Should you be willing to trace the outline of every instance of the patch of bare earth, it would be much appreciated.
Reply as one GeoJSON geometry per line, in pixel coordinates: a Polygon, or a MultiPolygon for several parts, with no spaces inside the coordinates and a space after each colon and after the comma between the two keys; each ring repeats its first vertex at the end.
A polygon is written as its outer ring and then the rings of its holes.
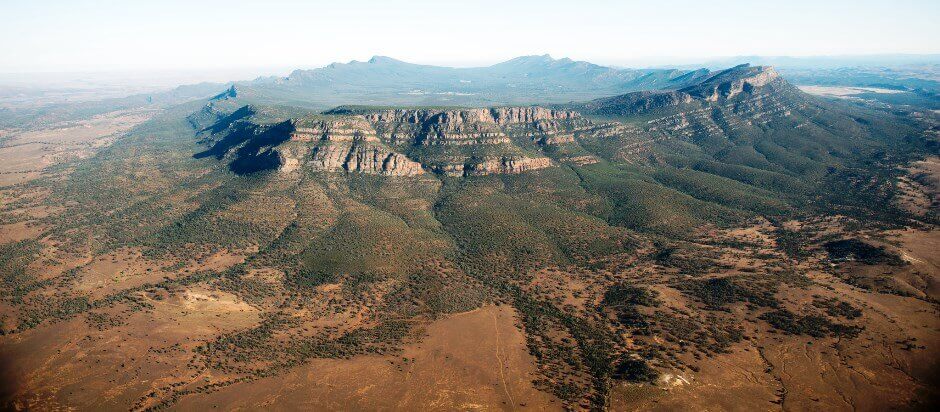
{"type": "Polygon", "coordinates": [[[932,211],[936,213],[940,204],[940,157],[929,157],[924,160],[912,163],[907,169],[908,173],[900,178],[897,183],[901,194],[896,198],[896,203],[906,210],[920,216],[924,216],[932,211]]]}
{"type": "Polygon", "coordinates": [[[102,308],[69,320],[46,325],[5,338],[0,346],[0,362],[7,362],[7,378],[16,382],[9,395],[15,410],[125,410],[142,396],[171,382],[200,380],[206,377],[188,367],[193,349],[203,341],[231,331],[252,326],[258,322],[258,311],[228,293],[194,287],[165,295],[140,295],[139,299],[150,304],[151,308],[144,311],[130,311],[121,307],[102,308]]]}
{"type": "Polygon", "coordinates": [[[72,159],[88,157],[97,150],[110,144],[122,134],[139,124],[151,118],[155,111],[142,109],[129,111],[118,111],[98,115],[86,120],[65,123],[38,130],[21,130],[5,131],[0,142],[0,183],[1,187],[29,181],[42,176],[46,167],[72,159]]]}
{"type": "Polygon", "coordinates": [[[731,353],[712,358],[707,358],[699,363],[700,371],[695,373],[685,372],[666,373],[662,375],[656,385],[622,383],[614,386],[611,393],[611,410],[621,411],[636,410],[766,410],[774,408],[777,395],[778,384],[772,374],[768,373],[766,364],[761,357],[760,351],[746,343],[735,348],[731,353]]]}
{"type": "Polygon", "coordinates": [[[43,231],[43,226],[34,222],[28,221],[23,221],[4,225],[0,225],[0,244],[10,243],[34,238],[40,235],[43,231]]]}
{"type": "Polygon", "coordinates": [[[893,237],[887,238],[898,243],[895,248],[900,256],[909,264],[907,271],[920,290],[933,299],[940,299],[940,249],[940,230],[931,230],[927,231],[908,229],[907,230],[892,232],[893,237]]]}
{"type": "MultiPolygon", "coordinates": [[[[860,262],[843,262],[831,267],[814,237],[806,237],[808,254],[789,267],[813,281],[805,287],[781,287],[776,296],[782,307],[795,312],[812,313],[815,303],[834,298],[859,309],[861,314],[857,319],[833,318],[838,322],[862,327],[857,337],[825,334],[819,337],[779,330],[757,317],[767,309],[748,314],[740,306],[729,308],[744,327],[744,340],[730,347],[727,352],[702,357],[693,362],[697,369],[664,368],[658,383],[618,383],[611,389],[610,410],[825,410],[830,411],[884,410],[922,407],[937,397],[936,374],[939,369],[940,313],[935,303],[940,232],[934,229],[862,233],[848,232],[834,219],[809,222],[787,222],[790,230],[808,230],[820,239],[859,238],[902,257],[908,265],[884,264],[865,265],[860,262]],[[846,275],[889,277],[910,288],[894,291],[862,288],[846,282],[846,275]]],[[[769,228],[761,226],[730,231],[722,235],[754,245],[762,260],[737,257],[726,251],[720,260],[723,273],[748,272],[747,267],[758,268],[770,264],[781,264],[761,246],[772,242],[766,237],[769,228]]],[[[685,298],[668,288],[656,287],[663,303],[674,306],[685,298]]]]}
{"type": "Polygon", "coordinates": [[[561,410],[561,403],[549,395],[534,388],[531,381],[535,378],[535,362],[526,348],[524,333],[516,326],[515,312],[507,306],[488,306],[470,312],[453,315],[428,324],[425,338],[405,346],[400,356],[360,356],[347,360],[318,359],[281,375],[232,385],[211,393],[183,398],[175,407],[181,410],[202,410],[216,407],[225,410],[254,410],[265,408],[285,410],[561,410]]]}

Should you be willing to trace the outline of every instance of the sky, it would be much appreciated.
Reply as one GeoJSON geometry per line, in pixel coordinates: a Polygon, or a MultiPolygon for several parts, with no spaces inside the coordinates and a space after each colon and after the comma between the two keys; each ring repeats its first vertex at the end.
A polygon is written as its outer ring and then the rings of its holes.
{"type": "Polygon", "coordinates": [[[216,1],[0,0],[0,73],[258,69],[275,72],[317,67],[336,61],[365,60],[377,54],[417,63],[459,66],[488,65],[521,55],[546,54],[611,65],[635,66],[694,62],[713,57],[748,55],[781,56],[844,55],[896,53],[940,54],[940,0],[907,0],[669,1],[531,0],[401,1],[338,0],[334,1],[238,0],[216,1]]]}

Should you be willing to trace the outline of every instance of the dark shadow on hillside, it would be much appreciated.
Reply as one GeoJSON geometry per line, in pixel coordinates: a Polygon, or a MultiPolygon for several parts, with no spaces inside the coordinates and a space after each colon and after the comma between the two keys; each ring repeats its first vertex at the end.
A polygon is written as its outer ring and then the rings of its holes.
{"type": "Polygon", "coordinates": [[[234,112],[224,117],[215,123],[203,129],[202,132],[208,131],[215,134],[225,130],[235,122],[241,119],[246,118],[256,113],[251,107],[246,105],[238,109],[234,112]]]}
{"type": "Polygon", "coordinates": [[[276,124],[263,126],[247,123],[238,124],[224,137],[207,150],[193,155],[197,159],[212,156],[220,160],[234,150],[234,156],[229,165],[231,171],[240,175],[278,168],[282,163],[280,155],[272,148],[290,139],[295,127],[289,120],[276,124]]]}
{"type": "Polygon", "coordinates": [[[14,398],[20,388],[20,381],[14,372],[14,364],[15,360],[9,354],[0,354],[0,410],[17,410],[14,406],[14,398]]]}

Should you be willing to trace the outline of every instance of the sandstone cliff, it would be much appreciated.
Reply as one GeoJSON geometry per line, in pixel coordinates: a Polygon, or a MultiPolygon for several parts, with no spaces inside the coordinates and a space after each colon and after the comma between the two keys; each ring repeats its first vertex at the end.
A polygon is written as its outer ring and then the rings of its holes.
{"type": "Polygon", "coordinates": [[[218,156],[231,158],[231,164],[238,164],[253,172],[259,167],[244,167],[261,153],[265,154],[263,168],[275,168],[287,174],[302,168],[322,172],[357,173],[396,176],[414,176],[429,172],[458,176],[520,173],[552,166],[551,160],[533,149],[523,149],[519,144],[540,146],[573,143],[575,132],[590,127],[591,123],[574,111],[556,110],[538,107],[490,108],[442,110],[402,109],[318,116],[304,116],[287,120],[277,130],[278,136],[274,137],[267,126],[254,124],[251,115],[256,112],[239,109],[240,116],[219,116],[223,120],[203,130],[211,135],[207,142],[214,143],[208,151],[218,156]],[[259,137],[264,133],[269,134],[264,140],[259,137]]]}
{"type": "Polygon", "coordinates": [[[411,160],[402,154],[393,152],[378,145],[372,145],[360,142],[350,144],[340,143],[325,143],[314,147],[309,163],[313,170],[337,172],[351,172],[395,176],[415,176],[424,172],[420,163],[411,160]]]}

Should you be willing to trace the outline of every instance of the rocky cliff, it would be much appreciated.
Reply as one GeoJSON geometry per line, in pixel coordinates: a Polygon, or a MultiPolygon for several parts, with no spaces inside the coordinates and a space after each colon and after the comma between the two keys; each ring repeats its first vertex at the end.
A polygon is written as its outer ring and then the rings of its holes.
{"type": "Polygon", "coordinates": [[[443,110],[437,109],[416,109],[362,110],[338,109],[319,115],[300,116],[282,121],[288,126],[277,129],[283,136],[267,139],[277,144],[259,144],[257,140],[270,126],[255,124],[254,112],[241,108],[234,111],[238,116],[219,114],[217,122],[203,129],[210,148],[205,153],[231,158],[231,164],[244,164],[246,158],[253,158],[264,154],[266,167],[289,173],[301,168],[324,172],[357,173],[393,176],[414,176],[429,172],[455,176],[520,173],[552,166],[552,161],[541,153],[541,147],[572,143],[576,132],[592,127],[592,123],[573,111],[533,107],[502,107],[443,110]]]}
{"type": "Polygon", "coordinates": [[[760,105],[760,101],[768,98],[777,100],[799,93],[795,88],[779,76],[773,68],[765,66],[755,66],[742,65],[716,73],[693,85],[676,90],[652,91],[635,92],[607,98],[598,99],[572,107],[583,112],[599,116],[655,115],[677,110],[690,110],[710,108],[732,105],[743,108],[752,105],[760,105]]]}
{"type": "Polygon", "coordinates": [[[774,69],[768,66],[756,66],[742,65],[719,72],[703,81],[702,83],[680,89],[679,91],[714,103],[720,99],[729,99],[743,93],[750,93],[765,86],[787,87],[787,83],[783,81],[774,69]]]}
{"type": "Polygon", "coordinates": [[[760,141],[770,132],[791,131],[811,124],[811,120],[819,110],[814,98],[803,93],[780,77],[772,67],[741,65],[706,76],[696,84],[675,90],[636,92],[565,106],[589,116],[615,120],[626,127],[602,129],[580,135],[579,143],[593,148],[594,153],[611,160],[637,162],[662,161],[662,157],[650,158],[656,147],[672,146],[667,150],[682,153],[695,145],[725,156],[746,157],[753,165],[767,165],[776,145],[760,141]]]}
{"type": "MultiPolygon", "coordinates": [[[[394,176],[415,176],[424,172],[420,163],[414,161],[399,153],[394,152],[380,145],[375,145],[357,141],[350,143],[325,143],[315,146],[306,161],[312,170],[335,172],[348,172],[394,176]]],[[[304,161],[301,156],[298,161],[304,161]]]]}

